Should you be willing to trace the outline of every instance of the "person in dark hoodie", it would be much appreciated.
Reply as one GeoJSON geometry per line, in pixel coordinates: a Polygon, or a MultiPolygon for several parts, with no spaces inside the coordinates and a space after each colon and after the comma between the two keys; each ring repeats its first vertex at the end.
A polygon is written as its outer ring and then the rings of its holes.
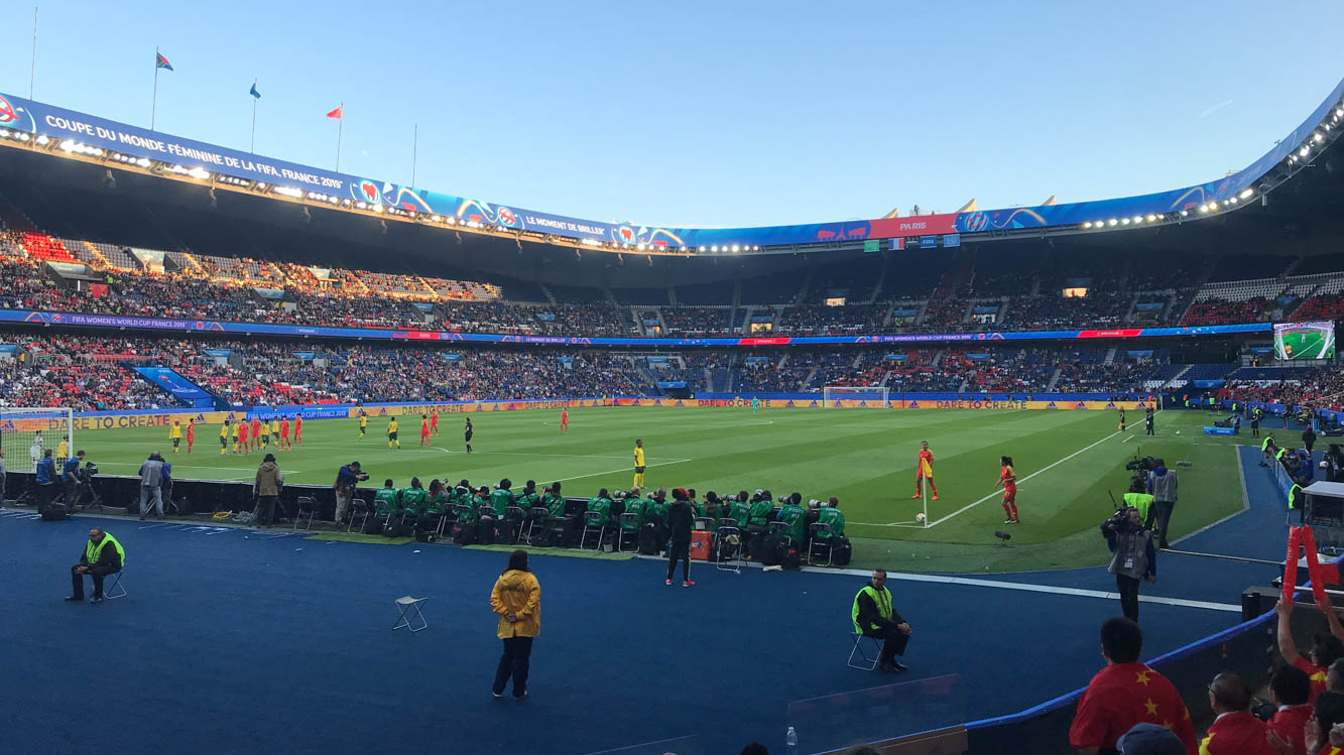
{"type": "Polygon", "coordinates": [[[692,529],[695,513],[690,504],[690,496],[684,488],[676,488],[672,491],[673,501],[667,508],[666,526],[669,533],[668,564],[665,584],[670,587],[673,583],[673,575],[678,559],[682,562],[683,581],[682,586],[687,589],[695,584],[689,577],[689,553],[692,529]]]}
{"type": "Polygon", "coordinates": [[[271,453],[267,453],[257,471],[253,489],[253,493],[258,502],[257,525],[262,526],[269,526],[274,522],[275,509],[284,480],[283,474],[276,463],[276,457],[271,453]]]}
{"type": "Polygon", "coordinates": [[[1151,527],[1155,532],[1159,548],[1169,548],[1167,537],[1169,524],[1177,499],[1178,489],[1178,479],[1176,471],[1166,467],[1163,459],[1156,459],[1156,467],[1149,473],[1149,485],[1153,498],[1153,509],[1151,527]]]}

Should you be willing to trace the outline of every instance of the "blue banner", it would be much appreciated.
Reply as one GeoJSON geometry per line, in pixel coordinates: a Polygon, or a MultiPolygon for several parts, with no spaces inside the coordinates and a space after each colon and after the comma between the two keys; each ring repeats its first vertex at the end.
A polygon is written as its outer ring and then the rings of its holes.
{"type": "Polygon", "coordinates": [[[164,367],[134,367],[134,370],[146,380],[178,399],[185,402],[193,408],[210,409],[214,407],[214,396],[196,384],[188,380],[174,370],[164,367]]]}
{"type": "Polygon", "coordinates": [[[730,346],[751,347],[796,345],[821,346],[856,344],[880,344],[1119,339],[1214,336],[1271,333],[1274,325],[1268,322],[1224,325],[1110,329],[908,334],[846,336],[797,336],[684,338],[652,338],[512,335],[424,330],[287,325],[222,321],[182,320],[132,316],[0,309],[0,323],[54,326],[229,334],[430,342],[575,346],[703,347],[730,346]]]}

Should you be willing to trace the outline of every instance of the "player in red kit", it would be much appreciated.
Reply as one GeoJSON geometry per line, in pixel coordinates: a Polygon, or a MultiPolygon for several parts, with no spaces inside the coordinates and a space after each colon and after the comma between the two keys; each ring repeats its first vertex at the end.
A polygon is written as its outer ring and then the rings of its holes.
{"type": "Polygon", "coordinates": [[[283,417],[280,424],[280,432],[279,445],[281,449],[285,449],[292,448],[290,444],[290,425],[288,417],[283,417]]]}
{"type": "Polygon", "coordinates": [[[935,458],[929,449],[928,441],[922,441],[917,460],[916,491],[911,499],[919,499],[923,493],[922,488],[923,481],[927,480],[933,502],[939,500],[937,489],[934,483],[933,463],[935,458]]]}
{"type": "Polygon", "coordinates": [[[195,439],[195,429],[194,418],[189,418],[188,424],[186,430],[186,442],[188,454],[191,454],[195,439]]]}
{"type": "Polygon", "coordinates": [[[1017,489],[1015,472],[1012,458],[1008,456],[1001,456],[1001,472],[995,487],[1002,485],[1003,489],[1003,495],[1002,506],[1007,517],[1004,524],[1015,524],[1020,523],[1018,511],[1015,501],[1017,489]]]}
{"type": "Polygon", "coordinates": [[[296,445],[302,445],[302,433],[303,423],[301,414],[296,414],[294,426],[294,441],[296,445]]]}
{"type": "Polygon", "coordinates": [[[250,441],[250,448],[254,450],[259,447],[261,436],[261,422],[258,417],[254,417],[250,423],[250,431],[249,435],[250,441]]]}
{"type": "Polygon", "coordinates": [[[568,432],[569,428],[569,417],[567,407],[562,407],[562,412],[560,418],[560,431],[563,433],[568,432]]]}
{"type": "Polygon", "coordinates": [[[249,450],[249,423],[245,420],[238,423],[238,434],[236,452],[246,454],[249,450]]]}
{"type": "Polygon", "coordinates": [[[420,430],[420,446],[424,447],[429,445],[431,432],[430,423],[428,417],[422,414],[422,418],[420,430]]]}
{"type": "Polygon", "coordinates": [[[429,423],[430,430],[433,435],[437,435],[439,431],[439,415],[437,410],[432,410],[430,416],[430,425],[429,423]]]}

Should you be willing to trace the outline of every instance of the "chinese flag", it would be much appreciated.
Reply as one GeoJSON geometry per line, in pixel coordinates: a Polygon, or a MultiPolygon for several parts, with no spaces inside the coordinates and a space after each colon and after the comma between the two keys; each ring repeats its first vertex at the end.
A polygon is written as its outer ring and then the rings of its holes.
{"type": "Polygon", "coordinates": [[[331,110],[326,114],[326,117],[334,119],[342,119],[343,113],[343,104],[331,110]]]}

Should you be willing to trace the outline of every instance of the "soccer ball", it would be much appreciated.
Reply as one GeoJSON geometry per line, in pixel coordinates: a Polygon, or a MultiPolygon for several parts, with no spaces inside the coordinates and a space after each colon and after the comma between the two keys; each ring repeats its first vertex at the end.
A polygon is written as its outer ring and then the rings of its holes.
{"type": "Polygon", "coordinates": [[[1175,431],[1176,436],[1181,434],[1181,432],[1179,429],[1175,431]]]}
{"type": "Polygon", "coordinates": [[[922,512],[920,512],[915,514],[915,520],[920,523],[926,522],[926,515],[922,512]]]}

